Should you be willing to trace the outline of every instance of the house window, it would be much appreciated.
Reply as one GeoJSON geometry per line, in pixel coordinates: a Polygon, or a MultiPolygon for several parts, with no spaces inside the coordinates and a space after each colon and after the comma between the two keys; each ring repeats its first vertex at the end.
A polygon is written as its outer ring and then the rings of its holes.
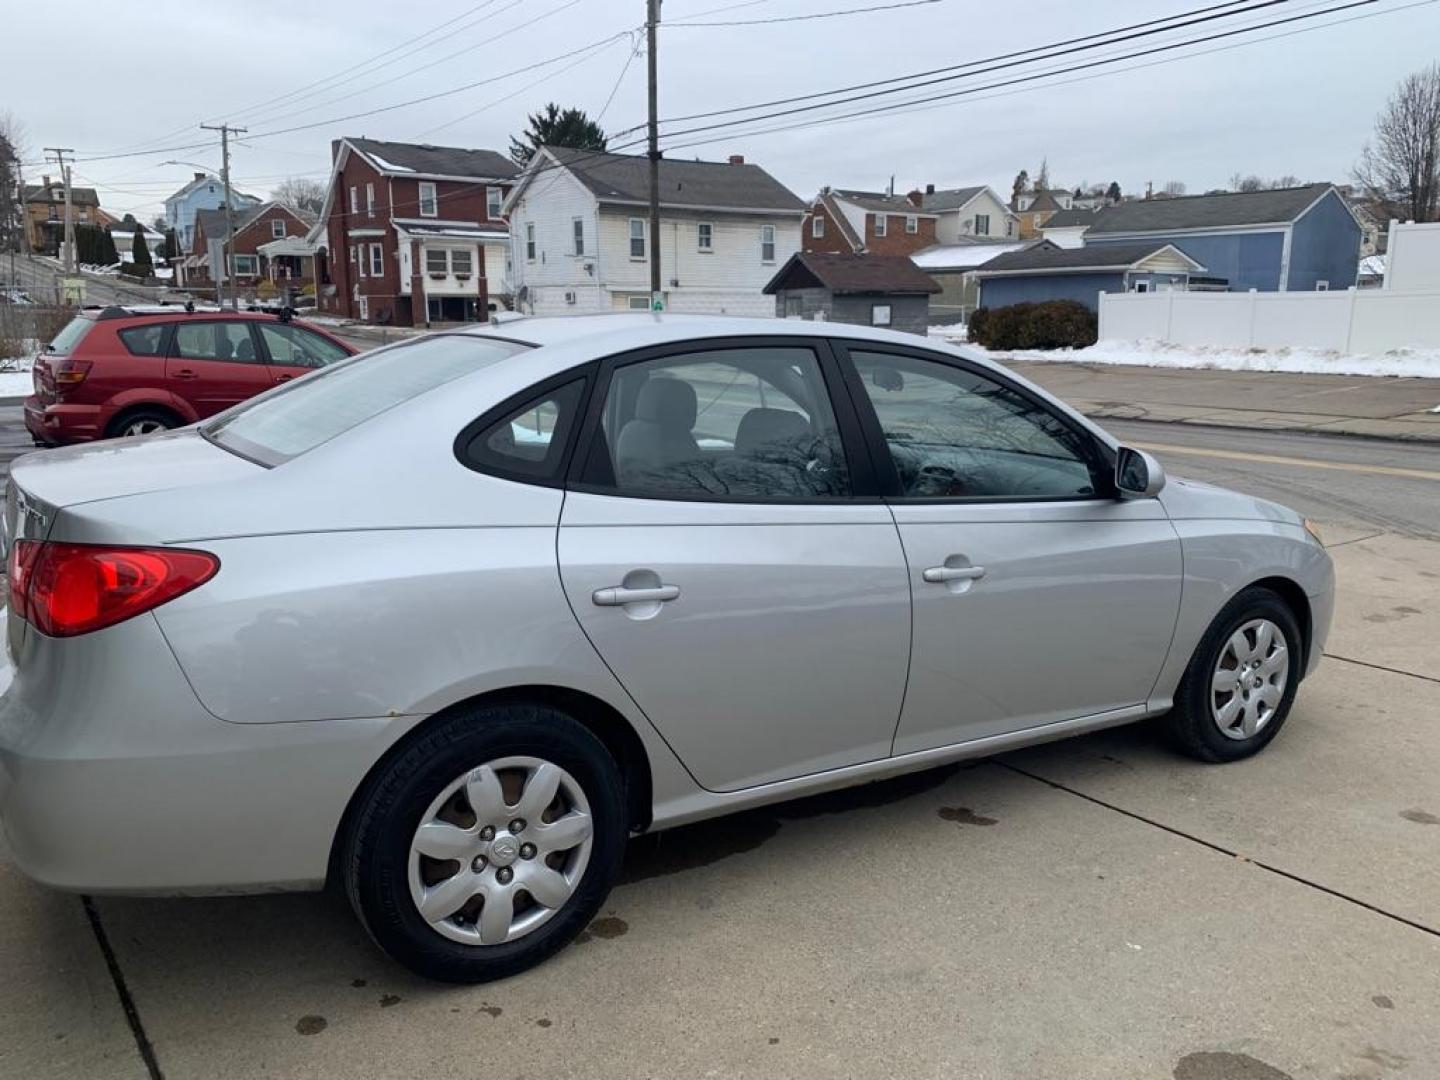
{"type": "Polygon", "coordinates": [[[1147,293],[1151,291],[1151,283],[1145,280],[1142,280],[1134,282],[1134,291],[1137,293],[1147,293]]]}
{"type": "Polygon", "coordinates": [[[646,255],[646,221],[641,218],[629,218],[629,252],[630,258],[635,260],[644,259],[646,255]]]}
{"type": "Polygon", "coordinates": [[[448,274],[447,251],[442,248],[425,248],[426,270],[427,274],[433,277],[443,277],[448,274]]]}
{"type": "Polygon", "coordinates": [[[918,233],[918,218],[914,215],[907,215],[905,221],[905,230],[907,234],[914,234],[918,233]]]}
{"type": "Polygon", "coordinates": [[[824,217],[817,213],[812,219],[812,237],[816,239],[825,237],[825,221],[824,217]]]}
{"type": "Polygon", "coordinates": [[[282,219],[272,219],[271,224],[272,238],[278,239],[286,237],[286,222],[282,219]]]}
{"type": "Polygon", "coordinates": [[[1005,226],[1005,235],[1009,237],[1013,236],[1014,228],[1014,220],[1011,218],[1007,218],[1005,226]]]}
{"type": "Polygon", "coordinates": [[[487,216],[491,219],[497,219],[501,217],[502,206],[504,199],[504,189],[492,186],[487,188],[487,216]]]}
{"type": "Polygon", "coordinates": [[[384,277],[384,271],[383,248],[380,243],[374,243],[370,245],[370,272],[372,277],[384,277]]]}
{"type": "Polygon", "coordinates": [[[698,250],[702,252],[708,252],[713,251],[713,223],[704,222],[697,225],[697,242],[698,250]]]}
{"type": "Polygon", "coordinates": [[[872,306],[872,325],[877,326],[891,326],[891,306],[887,304],[877,304],[872,306]]]}
{"type": "Polygon", "coordinates": [[[375,218],[375,192],[373,183],[367,182],[366,187],[366,201],[367,217],[371,218],[375,218]]]}
{"type": "Polygon", "coordinates": [[[358,216],[359,211],[358,190],[356,186],[352,185],[349,188],[349,202],[351,215],[358,216]]]}
{"type": "Polygon", "coordinates": [[[369,312],[368,311],[368,298],[362,296],[358,298],[358,305],[359,317],[361,321],[368,321],[369,312]]]}
{"type": "Polygon", "coordinates": [[[350,262],[353,266],[357,261],[357,253],[356,246],[352,244],[353,245],[349,245],[349,254],[350,262]]]}
{"type": "Polygon", "coordinates": [[[237,253],[232,258],[235,276],[254,276],[258,274],[258,256],[254,254],[243,254],[237,253]]]}
{"type": "Polygon", "coordinates": [[[1316,281],[1315,286],[1315,291],[1329,291],[1330,286],[1328,280],[1321,279],[1316,281]]]}
{"type": "Polygon", "coordinates": [[[990,218],[988,214],[976,214],[974,217],[974,233],[977,235],[982,235],[986,236],[990,235],[990,218]]]}
{"type": "Polygon", "coordinates": [[[886,236],[887,230],[887,215],[881,214],[875,216],[874,234],[877,238],[886,236]]]}
{"type": "Polygon", "coordinates": [[[585,252],[584,223],[583,218],[576,217],[572,219],[573,250],[573,254],[577,256],[583,256],[585,252]]]}
{"type": "Polygon", "coordinates": [[[634,311],[650,311],[650,299],[645,296],[635,296],[633,295],[628,297],[627,302],[628,309],[634,311]]]}
{"type": "Polygon", "coordinates": [[[473,270],[472,252],[468,249],[454,249],[450,253],[452,273],[458,278],[467,279],[472,276],[473,270]]]}
{"type": "Polygon", "coordinates": [[[1042,214],[1037,213],[1032,216],[1032,223],[1037,229],[1042,223],[1042,214]]]}
{"type": "Polygon", "coordinates": [[[771,225],[761,225],[761,254],[763,263],[773,263],[775,259],[775,227],[771,225]]]}
{"type": "Polygon", "coordinates": [[[530,222],[525,224],[525,234],[526,256],[527,261],[532,262],[536,260],[536,234],[534,222],[530,222]]]}
{"type": "Polygon", "coordinates": [[[422,217],[436,217],[438,213],[436,186],[434,182],[419,182],[419,212],[422,217]]]}

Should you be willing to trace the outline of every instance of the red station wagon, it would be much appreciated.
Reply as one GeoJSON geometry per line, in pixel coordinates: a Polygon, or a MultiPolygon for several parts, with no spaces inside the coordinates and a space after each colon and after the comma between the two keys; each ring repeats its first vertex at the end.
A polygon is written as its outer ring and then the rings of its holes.
{"type": "Polygon", "coordinates": [[[109,307],[82,312],[58,334],[34,364],[34,394],[25,400],[25,424],[37,443],[53,445],[140,434],[195,423],[273,386],[350,356],[359,351],[317,328],[264,313],[180,310],[175,308],[109,307]]]}

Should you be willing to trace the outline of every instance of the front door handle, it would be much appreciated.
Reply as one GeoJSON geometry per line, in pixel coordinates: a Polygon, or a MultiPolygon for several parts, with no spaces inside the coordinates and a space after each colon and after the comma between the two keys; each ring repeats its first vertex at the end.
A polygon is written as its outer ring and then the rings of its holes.
{"type": "Polygon", "coordinates": [[[191,369],[180,369],[173,372],[173,377],[180,379],[193,379],[198,377],[195,371],[191,369]]]}
{"type": "Polygon", "coordinates": [[[598,606],[621,606],[631,604],[662,603],[672,601],[680,596],[680,587],[673,585],[659,585],[652,587],[633,588],[621,586],[598,589],[592,595],[592,602],[598,606]]]}
{"type": "Polygon", "coordinates": [[[986,572],[985,568],[981,566],[939,566],[925,569],[922,574],[924,582],[940,584],[956,581],[973,581],[982,578],[986,572]]]}
{"type": "Polygon", "coordinates": [[[276,375],[276,381],[280,383],[289,381],[295,376],[288,374],[276,375]]]}

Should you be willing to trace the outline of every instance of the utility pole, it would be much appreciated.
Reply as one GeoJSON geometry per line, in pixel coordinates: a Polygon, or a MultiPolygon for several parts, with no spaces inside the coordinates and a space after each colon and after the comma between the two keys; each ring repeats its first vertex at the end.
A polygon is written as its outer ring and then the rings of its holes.
{"type": "Polygon", "coordinates": [[[658,145],[658,99],[657,44],[661,0],[647,0],[648,126],[649,186],[649,239],[651,306],[653,311],[660,302],[661,292],[659,183],[660,152],[658,145]]]}
{"type": "Polygon", "coordinates": [[[47,153],[53,154],[61,172],[65,200],[62,262],[65,274],[70,277],[74,271],[74,235],[70,169],[63,157],[67,154],[73,154],[74,150],[70,148],[43,148],[47,153]]]}
{"type": "MultiPolygon", "coordinates": [[[[232,194],[230,179],[229,137],[232,133],[242,134],[247,132],[246,128],[232,127],[228,124],[214,125],[201,124],[201,129],[221,132],[222,143],[222,174],[225,202],[226,238],[221,260],[220,277],[217,277],[217,300],[221,309],[226,306],[226,298],[233,299],[232,286],[233,254],[231,250],[234,233],[232,194]]],[[[212,266],[212,273],[217,269],[212,266]]],[[[237,306],[232,302],[231,307],[237,306]]]]}

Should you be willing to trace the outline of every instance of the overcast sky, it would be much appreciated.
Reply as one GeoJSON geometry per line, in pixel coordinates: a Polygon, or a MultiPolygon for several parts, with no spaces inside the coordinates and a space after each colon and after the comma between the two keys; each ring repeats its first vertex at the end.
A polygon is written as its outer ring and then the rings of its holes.
{"type": "MultiPolygon", "coordinates": [[[[612,133],[644,123],[645,60],[637,56],[620,79],[631,46],[625,38],[566,60],[435,100],[356,119],[338,118],[503,75],[641,25],[644,0],[444,0],[418,5],[362,0],[333,3],[79,0],[67,9],[59,37],[53,7],[7,1],[0,20],[10,45],[0,66],[0,106],[22,124],[31,162],[49,145],[76,148],[75,183],[99,187],[103,206],[149,219],[194,167],[162,164],[171,157],[219,169],[218,138],[197,130],[198,122],[226,119],[251,129],[232,155],[237,186],[262,196],[284,175],[326,176],[330,139],[343,135],[505,150],[527,113],[552,100],[598,114],[615,91],[601,123],[612,133]],[[448,21],[451,25],[389,57],[370,59],[448,21]],[[84,158],[153,147],[147,155],[86,162],[84,158]],[[268,136],[270,131],[319,122],[311,130],[268,136]]],[[[1223,185],[1235,171],[1343,182],[1397,79],[1436,60],[1440,38],[1440,2],[1378,0],[1349,11],[1259,32],[1257,37],[1354,18],[1340,25],[1128,71],[1074,73],[905,113],[764,135],[740,128],[673,140],[715,139],[672,154],[717,159],[741,152],[807,199],[823,185],[880,189],[894,176],[897,189],[989,183],[1006,197],[1015,173],[1047,159],[1056,186],[1117,180],[1128,193],[1179,179],[1192,193],[1223,185]]],[[[880,0],[665,0],[660,51],[660,114],[672,117],[787,97],[990,57],[1207,6],[1215,0],[1153,0],[1080,5],[1070,0],[941,0],[908,8],[809,21],[728,27],[681,27],[684,21],[768,19],[874,5],[880,0]]],[[[1244,17],[1185,30],[1191,36],[1336,6],[1347,0],[1288,0],[1244,17]]],[[[933,88],[930,93],[1012,77],[1037,69],[1014,69],[933,88]]],[[[1162,44],[1162,37],[1115,48],[1116,53],[1162,44]]],[[[1180,51],[1214,50],[1233,39],[1180,51]]]]}

